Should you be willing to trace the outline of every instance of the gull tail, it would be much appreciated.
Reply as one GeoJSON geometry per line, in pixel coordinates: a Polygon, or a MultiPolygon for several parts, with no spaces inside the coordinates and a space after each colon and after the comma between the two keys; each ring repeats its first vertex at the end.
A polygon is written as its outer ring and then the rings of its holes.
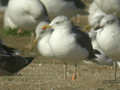
{"type": "Polygon", "coordinates": [[[102,54],[97,50],[96,49],[92,50],[89,54],[88,59],[90,60],[94,60],[96,58],[96,54],[102,54]]]}
{"type": "Polygon", "coordinates": [[[113,60],[112,59],[108,57],[103,54],[96,54],[96,59],[94,59],[98,62],[96,63],[102,65],[107,65],[112,66],[113,64],[113,60]]]}
{"type": "Polygon", "coordinates": [[[88,60],[90,60],[100,65],[108,65],[112,66],[113,64],[113,60],[105,55],[104,53],[95,49],[94,49],[92,53],[92,54],[89,55],[88,60]]]}

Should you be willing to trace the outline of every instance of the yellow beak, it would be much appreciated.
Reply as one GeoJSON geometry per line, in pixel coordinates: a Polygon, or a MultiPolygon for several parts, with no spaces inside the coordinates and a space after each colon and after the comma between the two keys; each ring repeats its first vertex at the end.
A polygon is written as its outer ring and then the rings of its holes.
{"type": "Polygon", "coordinates": [[[35,47],[36,47],[38,40],[39,39],[35,39],[32,41],[32,45],[31,50],[35,47]]]}
{"type": "Polygon", "coordinates": [[[85,26],[83,30],[83,31],[88,32],[91,30],[91,26],[89,24],[85,26]]]}

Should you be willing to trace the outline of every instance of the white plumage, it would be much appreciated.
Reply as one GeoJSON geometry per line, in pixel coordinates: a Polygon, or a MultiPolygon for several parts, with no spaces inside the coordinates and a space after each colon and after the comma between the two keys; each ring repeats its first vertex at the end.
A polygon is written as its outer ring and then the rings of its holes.
{"type": "Polygon", "coordinates": [[[31,29],[35,28],[39,21],[40,22],[42,20],[46,19],[47,17],[46,13],[47,15],[47,13],[42,3],[38,0],[10,0],[8,4],[8,6],[5,12],[4,21],[4,27],[17,28],[27,28],[31,29]]]}
{"type": "MultiPolygon", "coordinates": [[[[82,61],[82,60],[89,59],[91,60],[96,58],[94,54],[95,54],[94,50],[92,48],[91,41],[87,33],[82,32],[79,28],[74,26],[68,18],[64,16],[59,16],[57,17],[51,21],[52,22],[48,25],[49,26],[45,25],[47,27],[51,27],[49,30],[49,28],[45,30],[42,28],[39,32],[39,39],[37,35],[38,43],[38,50],[40,53],[42,55],[47,57],[56,58],[60,60],[64,63],[75,64],[75,65],[82,61]]],[[[73,78],[74,77],[77,75],[73,74],[73,78]]],[[[46,28],[44,26],[42,27],[46,28]]],[[[76,73],[76,68],[75,71],[76,73]]]]}
{"type": "Polygon", "coordinates": [[[115,60],[116,60],[120,59],[120,54],[119,56],[120,51],[120,47],[119,43],[120,39],[120,27],[119,20],[116,16],[110,15],[108,15],[102,19],[100,26],[102,26],[101,31],[100,29],[97,33],[97,40],[100,46],[106,55],[114,59],[115,60]]]}
{"type": "Polygon", "coordinates": [[[94,1],[100,9],[104,11],[106,13],[116,15],[120,17],[120,0],[94,0],[94,1]]]}
{"type": "MultiPolygon", "coordinates": [[[[90,36],[93,49],[97,50],[101,53],[100,54],[96,54],[97,58],[96,60],[98,64],[105,65],[113,65],[113,63],[112,59],[107,56],[106,55],[101,48],[97,40],[97,34],[98,30],[95,30],[93,27],[89,33],[89,37],[90,36]]],[[[99,30],[101,30],[100,28],[99,30]]]]}
{"type": "Polygon", "coordinates": [[[98,29],[96,37],[96,41],[97,41],[102,50],[105,54],[106,55],[112,59],[115,63],[115,80],[114,78],[115,82],[117,80],[116,76],[117,68],[117,63],[119,66],[119,62],[116,62],[120,60],[120,47],[119,43],[120,39],[120,23],[119,19],[115,16],[111,15],[107,15],[101,20],[100,25],[100,27],[102,28],[98,29]]]}
{"type": "Polygon", "coordinates": [[[41,21],[36,28],[35,32],[36,36],[36,41],[38,38],[38,47],[37,45],[38,51],[39,51],[41,55],[45,56],[49,56],[47,57],[52,56],[53,56],[53,51],[52,53],[51,47],[50,47],[48,42],[50,37],[50,32],[52,31],[48,30],[47,32],[42,29],[42,28],[44,25],[48,25],[50,23],[47,21],[41,21]]]}
{"type": "Polygon", "coordinates": [[[87,58],[92,51],[89,51],[93,49],[92,48],[89,37],[88,36],[86,33],[84,33],[73,26],[72,25],[72,24],[67,17],[63,16],[59,16],[57,17],[49,24],[52,28],[53,29],[43,30],[43,31],[40,36],[41,36],[38,42],[38,48],[40,53],[44,56],[52,56],[54,58],[59,58],[65,62],[70,63],[72,62],[72,64],[79,62],[81,61],[79,60],[87,59],[87,58]],[[47,54],[45,53],[43,52],[47,52],[47,54]],[[85,41],[81,40],[84,39],[85,41]],[[78,41],[76,40],[79,39],[78,41]],[[84,47],[83,45],[84,42],[84,47]]]}

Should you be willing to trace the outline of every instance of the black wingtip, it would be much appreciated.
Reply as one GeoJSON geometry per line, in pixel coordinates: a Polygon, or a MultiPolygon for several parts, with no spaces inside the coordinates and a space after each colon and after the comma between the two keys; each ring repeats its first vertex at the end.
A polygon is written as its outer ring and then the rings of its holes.
{"type": "Polygon", "coordinates": [[[90,54],[89,53],[88,59],[96,62],[96,54],[101,54],[98,50],[94,49],[93,50],[90,54]]]}
{"type": "Polygon", "coordinates": [[[34,57],[25,57],[26,61],[26,65],[30,64],[34,59],[34,57]]]}
{"type": "MultiPolygon", "coordinates": [[[[18,72],[27,66],[31,63],[32,63],[32,62],[34,59],[34,57],[29,57],[15,56],[11,56],[9,57],[2,57],[0,61],[0,69],[2,69],[2,70],[7,72],[10,73],[11,73],[11,75],[18,72]]],[[[5,73],[5,75],[6,75],[6,74],[5,73]]]]}

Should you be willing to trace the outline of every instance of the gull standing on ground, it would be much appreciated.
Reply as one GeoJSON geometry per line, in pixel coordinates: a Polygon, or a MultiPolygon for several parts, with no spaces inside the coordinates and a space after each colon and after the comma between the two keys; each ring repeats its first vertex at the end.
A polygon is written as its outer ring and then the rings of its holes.
{"type": "Polygon", "coordinates": [[[115,16],[111,15],[107,15],[101,20],[100,25],[101,28],[97,30],[97,32],[96,39],[99,45],[105,54],[111,58],[115,61],[115,82],[116,80],[117,64],[116,61],[119,60],[120,60],[120,44],[119,46],[120,38],[120,20],[115,16]]]}
{"type": "Polygon", "coordinates": [[[84,7],[85,9],[85,4],[80,0],[40,0],[42,3],[43,1],[43,3],[45,6],[47,10],[49,17],[50,18],[52,19],[56,17],[56,16],[63,15],[68,16],[66,17],[71,17],[76,15],[80,13],[81,12],[83,12],[84,7]]]}
{"type": "MultiPolygon", "coordinates": [[[[41,54],[41,55],[45,56],[59,59],[65,63],[75,64],[76,67],[77,63],[83,60],[88,59],[86,60],[90,59],[90,60],[94,58],[95,60],[95,53],[99,53],[98,52],[93,50],[92,48],[91,41],[87,33],[83,32],[77,27],[75,27],[69,19],[65,16],[59,16],[57,17],[51,21],[52,22],[48,25],[43,26],[42,31],[40,33],[40,37],[36,40],[38,40],[38,49],[41,54]]],[[[76,70],[75,68],[75,74],[74,72],[72,78],[74,81],[76,74],[76,70]]]]}
{"type": "Polygon", "coordinates": [[[17,28],[19,28],[19,31],[21,31],[21,28],[28,29],[34,29],[36,26],[40,21],[45,19],[48,18],[46,10],[43,4],[38,0],[9,0],[8,6],[5,12],[4,19],[4,27],[17,28]]]}

